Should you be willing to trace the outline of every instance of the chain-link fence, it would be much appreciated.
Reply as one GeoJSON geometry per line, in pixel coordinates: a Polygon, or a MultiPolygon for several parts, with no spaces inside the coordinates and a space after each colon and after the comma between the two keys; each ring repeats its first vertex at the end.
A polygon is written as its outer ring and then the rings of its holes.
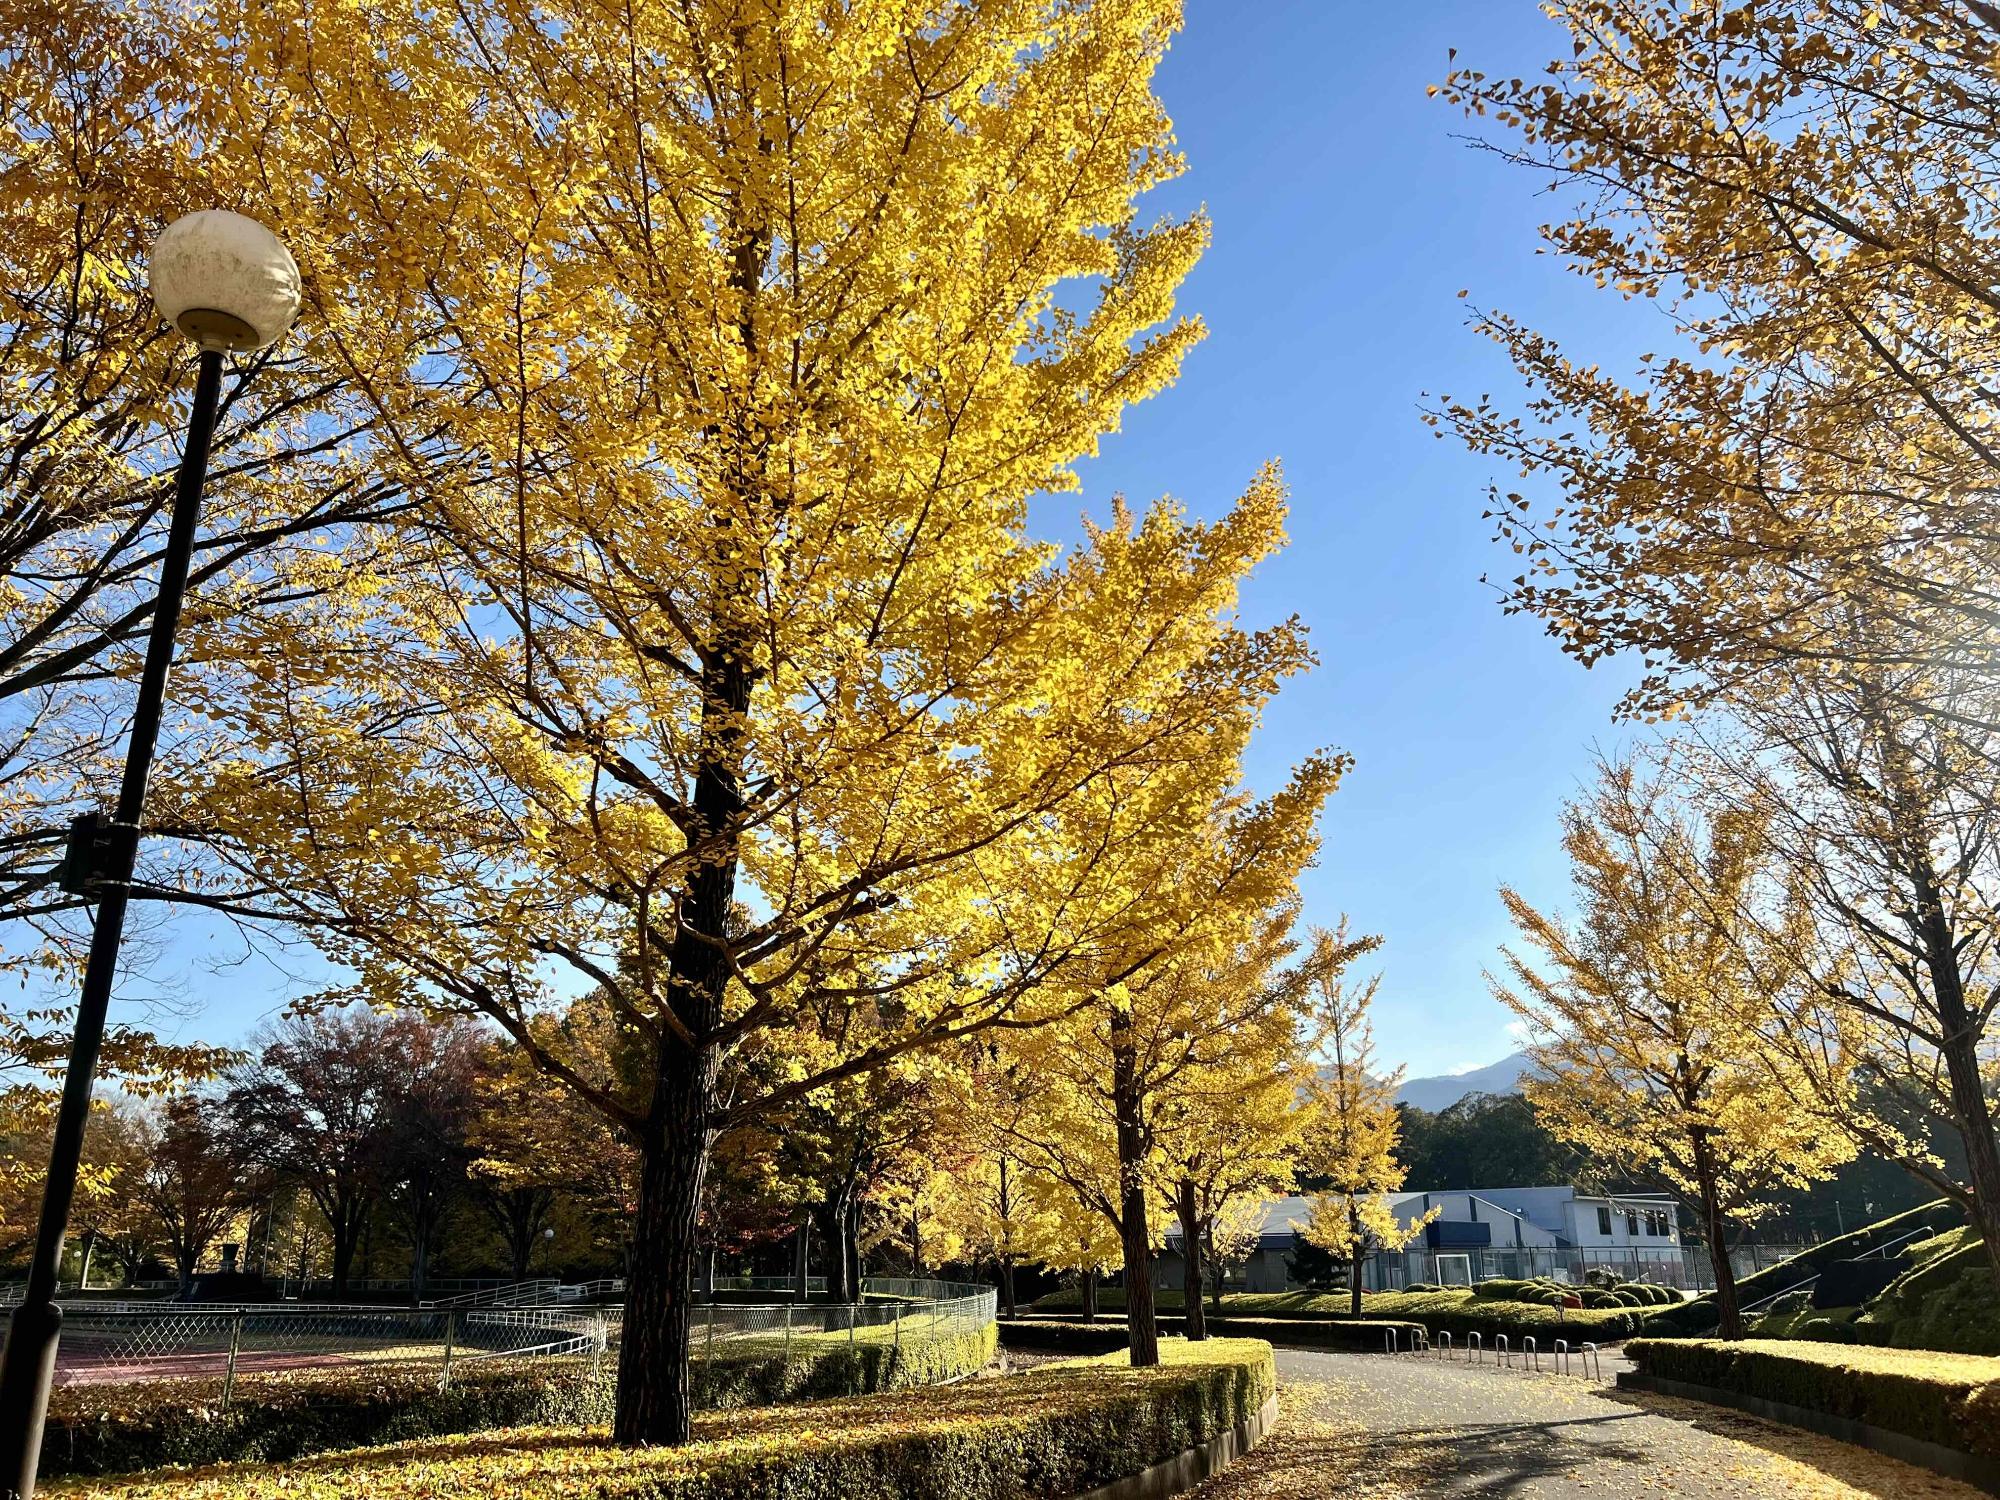
{"type": "Polygon", "coordinates": [[[80,1303],[65,1308],[56,1377],[60,1385],[94,1385],[133,1381],[180,1380],[215,1384],[224,1405],[239,1375],[369,1365],[434,1365],[441,1381],[449,1381],[454,1364],[501,1356],[520,1357],[574,1354],[604,1349],[610,1320],[598,1313],[550,1308],[407,1309],[80,1303]]]}
{"type": "MultiPolygon", "coordinates": [[[[692,1352],[694,1360],[790,1358],[812,1349],[844,1344],[885,1343],[899,1348],[906,1342],[978,1332],[994,1321],[997,1311],[997,1291],[991,1288],[908,1278],[865,1278],[862,1284],[863,1302],[830,1304],[796,1300],[770,1304],[709,1301],[695,1309],[692,1352]]],[[[778,1279],[758,1286],[717,1287],[735,1291],[788,1291],[793,1284],[778,1279]]]]}
{"type": "MultiPolygon", "coordinates": [[[[227,1405],[239,1376],[352,1367],[434,1368],[441,1383],[469,1361],[589,1355],[600,1361],[620,1343],[622,1306],[574,1306],[577,1289],[542,1281],[513,1290],[515,1298],[542,1297],[541,1306],[496,1305],[490,1300],[413,1308],[246,1305],[234,1306],[92,1301],[66,1304],[57,1368],[57,1383],[78,1386],[165,1380],[196,1382],[227,1405]]],[[[695,1309],[692,1356],[696,1362],[792,1360],[844,1346],[885,1345],[898,1352],[915,1341],[981,1331],[995,1319],[998,1294],[990,1288],[921,1280],[874,1278],[864,1281],[862,1303],[707,1301],[695,1309]]]]}

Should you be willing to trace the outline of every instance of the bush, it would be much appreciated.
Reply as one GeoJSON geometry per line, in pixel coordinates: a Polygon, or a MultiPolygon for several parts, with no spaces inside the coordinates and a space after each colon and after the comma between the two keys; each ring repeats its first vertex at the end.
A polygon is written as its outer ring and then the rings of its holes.
{"type": "MultiPolygon", "coordinates": [[[[277,1461],[333,1449],[517,1426],[574,1427],[610,1420],[612,1359],[600,1370],[581,1356],[552,1359],[464,1361],[443,1390],[436,1363],[362,1364],[238,1377],[229,1410],[221,1410],[216,1381],[158,1381],[58,1387],[51,1402],[40,1463],[43,1474],[112,1474],[168,1465],[277,1461]]],[[[921,1338],[844,1340],[805,1335],[794,1339],[789,1357],[778,1340],[732,1344],[731,1358],[703,1359],[698,1351],[690,1370],[693,1401],[705,1410],[933,1385],[974,1373],[992,1361],[998,1333],[990,1324],[983,1330],[921,1338]]]]}
{"type": "Polygon", "coordinates": [[[43,1476],[115,1474],[169,1465],[198,1465],[226,1461],[278,1461],[329,1449],[518,1425],[569,1426],[610,1420],[611,1381],[595,1377],[587,1361],[573,1358],[532,1361],[482,1361],[465,1364],[448,1388],[440,1389],[436,1363],[363,1365],[240,1376],[228,1411],[219,1409],[219,1385],[213,1380],[169,1380],[59,1387],[52,1394],[39,1465],[43,1476]]]}
{"type": "MultiPolygon", "coordinates": [[[[1941,1234],[1964,1224],[1964,1211],[1949,1200],[1938,1200],[1824,1242],[1804,1252],[1738,1281],[1739,1304],[1753,1302],[1790,1288],[1810,1278],[1835,1261],[1851,1259],[1921,1228],[1928,1228],[1941,1234]]],[[[1714,1328],[1719,1321],[1712,1293],[1651,1314],[1646,1327],[1654,1333],[1700,1334],[1714,1328]]]]}
{"type": "MultiPolygon", "coordinates": [[[[1410,1290],[1364,1294],[1363,1319],[1417,1322],[1432,1331],[1479,1332],[1487,1337],[1533,1335],[1542,1338],[1570,1336],[1602,1340],[1617,1339],[1640,1331],[1646,1314],[1615,1303],[1593,1310],[1562,1310],[1559,1297],[1533,1301],[1513,1301],[1477,1296],[1468,1288],[1442,1288],[1426,1291],[1410,1290]]],[[[1210,1315],[1211,1327],[1217,1318],[1348,1319],[1349,1298],[1301,1290],[1284,1293],[1228,1293],[1223,1299],[1223,1313],[1210,1315]]],[[[1066,1308],[1062,1293],[1037,1300],[1036,1310],[1057,1311],[1066,1308]]],[[[1102,1303],[1103,1310],[1115,1317],[1123,1312],[1122,1291],[1102,1303]]],[[[1179,1294],[1173,1292],[1171,1304],[1162,1299],[1161,1311],[1180,1309],[1179,1294]]]]}
{"type": "Polygon", "coordinates": [[[1756,1340],[1740,1342],[1641,1339],[1625,1347],[1644,1374],[1755,1396],[1837,1417],[1853,1419],[1950,1448],[2000,1458],[2000,1359],[1955,1354],[1756,1340]]]}
{"type": "Polygon", "coordinates": [[[2000,1301],[1984,1258],[1983,1246],[1975,1245],[1971,1264],[1953,1255],[1952,1274],[1942,1287],[1921,1298],[1912,1311],[1893,1318],[1872,1320],[1882,1329],[1890,1343],[1902,1348],[1925,1349],[1973,1354],[2000,1354],[2000,1301]]]}
{"type": "MultiPolygon", "coordinates": [[[[1243,1318],[1211,1315],[1206,1326],[1212,1338],[1256,1338],[1276,1344],[1382,1352],[1386,1337],[1393,1334],[1397,1350],[1410,1350],[1424,1325],[1408,1320],[1273,1318],[1243,1318]]],[[[1001,1321],[1000,1342],[1003,1348],[1087,1355],[1125,1348],[1129,1337],[1123,1321],[1089,1324],[1032,1319],[1001,1321]]],[[[1184,1319],[1165,1316],[1158,1321],[1162,1335],[1180,1335],[1184,1319]]]]}
{"type": "Polygon", "coordinates": [[[1128,1334],[1124,1322],[1074,1323],[1040,1319],[1000,1320],[998,1330],[1000,1346],[1004,1349],[1084,1355],[1104,1354],[1127,1346],[1128,1334]]]}
{"type": "Polygon", "coordinates": [[[1676,1294],[1664,1286],[1642,1283],[1621,1283],[1612,1290],[1635,1299],[1633,1305],[1648,1306],[1661,1306],[1672,1305],[1680,1300],[1676,1294]]]}
{"type": "Polygon", "coordinates": [[[441,1439],[323,1456],[303,1463],[159,1474],[92,1489],[92,1495],[130,1500],[294,1500],[302,1494],[365,1495],[371,1500],[461,1500],[498,1495],[530,1495],[542,1500],[758,1500],[771,1495],[837,1497],[841,1500],[928,1500],[952,1492],[1003,1500],[1076,1494],[1131,1475],[1231,1429],[1262,1408],[1277,1389],[1270,1348],[1252,1340],[1163,1345],[1163,1368],[1137,1371],[1106,1362],[1053,1366],[1004,1381],[979,1381],[933,1390],[698,1417],[693,1442],[681,1448],[616,1448],[599,1434],[530,1427],[498,1437],[441,1439]]]}

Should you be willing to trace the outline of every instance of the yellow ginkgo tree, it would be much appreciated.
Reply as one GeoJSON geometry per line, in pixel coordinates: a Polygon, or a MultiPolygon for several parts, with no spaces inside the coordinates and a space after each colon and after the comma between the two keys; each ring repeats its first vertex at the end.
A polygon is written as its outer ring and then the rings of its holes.
{"type": "MultiPolygon", "coordinates": [[[[372,469],[421,501],[379,556],[357,557],[338,600],[303,602],[281,631],[243,620],[236,651],[256,672],[189,674],[188,693],[250,747],[187,787],[188,811],[242,874],[244,906],[311,927],[369,1000],[480,1012],[626,1134],[641,1158],[614,1435],[629,1443],[687,1438],[689,1297],[708,1153],[721,1133],[917,1049],[1056,1017],[1102,983],[1122,887],[1047,878],[1044,855],[1068,808],[1167,767],[1167,748],[1235,725],[1306,657],[1295,627],[1251,631],[1234,619],[1238,583],[1282,542],[1283,486],[1269,471],[1215,521],[1120,509],[1067,560],[1027,531],[1030,497],[1065,490],[1128,405],[1163,389],[1201,330],[1173,313],[1175,290],[1207,240],[1202,219],[1142,219],[1140,199],[1181,165],[1151,79],[1179,20],[1172,0],[906,6],[471,4],[397,16],[281,2],[214,6],[216,47],[249,38],[225,82],[244,128],[220,128],[214,148],[254,180],[294,237],[311,302],[306,322],[366,404],[372,469]],[[535,1019],[580,987],[597,988],[645,1053],[637,1091],[606,1090],[535,1019]],[[754,1072],[742,1060],[781,1034],[787,1066],[754,1072]]],[[[1116,831],[1142,842],[1207,810],[1162,797],[1116,831]]]]}
{"type": "Polygon", "coordinates": [[[1356,982],[1346,972],[1353,962],[1379,945],[1378,937],[1349,938],[1344,922],[1335,930],[1314,929],[1304,965],[1315,1050],[1322,1059],[1307,1095],[1300,1174],[1315,1182],[1306,1222],[1296,1227],[1307,1241],[1348,1263],[1350,1315],[1361,1316],[1364,1260],[1373,1252],[1398,1250],[1422,1233],[1436,1211],[1405,1219],[1397,1213],[1392,1196],[1402,1188],[1405,1172],[1396,1155],[1401,1124],[1394,1099],[1402,1078],[1401,1068],[1385,1071],[1377,1067],[1369,1009],[1379,985],[1379,975],[1356,982]]]}
{"type": "Polygon", "coordinates": [[[1543,914],[1509,887],[1501,895],[1531,955],[1504,950],[1505,976],[1491,980],[1495,995],[1531,1027],[1526,1051],[1534,1066],[1523,1091],[1556,1138],[1637,1171],[1657,1173],[1696,1198],[1713,1270],[1720,1332],[1728,1339],[1743,1333],[1725,1235],[1730,1224],[1752,1222],[1764,1209],[1760,1194],[1820,1178],[1854,1154],[1844,1134],[1823,1127],[1805,1079],[1790,1076],[1795,1063],[1768,1041],[1790,995],[1814,981],[1807,946],[1761,915],[1771,855],[1753,814],[1723,812],[1705,820],[1672,798],[1668,772],[1646,778],[1630,763],[1606,763],[1591,794],[1567,806],[1562,819],[1577,908],[1571,922],[1543,914]]]}

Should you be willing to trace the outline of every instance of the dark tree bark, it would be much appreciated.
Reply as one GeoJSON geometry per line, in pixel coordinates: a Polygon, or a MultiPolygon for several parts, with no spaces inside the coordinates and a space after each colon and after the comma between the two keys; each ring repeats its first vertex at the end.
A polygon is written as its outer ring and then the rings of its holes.
{"type": "Polygon", "coordinates": [[[702,671],[703,723],[692,809],[692,842],[711,851],[690,876],[678,903],[676,933],[669,951],[668,1004],[680,1025],[660,1030],[652,1098],[642,1135],[633,1274],[628,1280],[613,1436],[619,1444],[684,1444],[690,1438],[691,1287],[698,1252],[700,1203],[717,1122],[720,1052],[710,1039],[721,1025],[728,979],[727,930],[736,884],[744,738],[752,681],[743,644],[725,639],[702,671]]]}
{"type": "Polygon", "coordinates": [[[635,1220],[635,1251],[627,1284],[613,1438],[622,1444],[687,1442],[691,1419],[689,1365],[700,1202],[709,1156],[717,1057],[680,1047],[663,1048],[649,1137],[642,1144],[640,1181],[635,1220]]]}
{"type": "Polygon", "coordinates": [[[1919,931],[1942,1033],[1940,1052],[1945,1063],[1953,1113],[1964,1147],[1972,1201],[1967,1205],[1984,1242],[1989,1271],[2000,1284],[2000,1154],[1979,1055],[1983,1027],[1968,1005],[1953,925],[1947,919],[1931,871],[1919,867],[1916,882],[1920,908],[1919,931]]]}
{"type": "Polygon", "coordinates": [[[1202,1237],[1195,1182],[1183,1178],[1178,1189],[1178,1206],[1184,1257],[1183,1298],[1186,1320],[1186,1338],[1191,1341],[1206,1340],[1206,1317],[1202,1294],[1204,1278],[1202,1237]]]}
{"type": "Polygon", "coordinates": [[[809,1296],[810,1242],[810,1222],[808,1218],[802,1220],[794,1232],[793,1299],[798,1302],[806,1302],[809,1296]]]}
{"type": "Polygon", "coordinates": [[[1718,1173],[1707,1130],[1698,1126],[1692,1133],[1691,1152],[1701,1199],[1702,1218],[1716,1284],[1715,1296],[1718,1313],[1718,1332],[1725,1341],[1743,1338],[1743,1326],[1733,1271],[1724,1234],[1724,1219],[1720,1204],[1718,1173]]]}
{"type": "Polygon", "coordinates": [[[1086,1323],[1094,1323],[1098,1315],[1098,1281],[1097,1272],[1093,1269],[1083,1271],[1080,1284],[1080,1302],[1082,1319],[1086,1323]]]}
{"type": "Polygon", "coordinates": [[[854,1301],[854,1293],[849,1277],[851,1268],[846,1249],[846,1198],[851,1189],[843,1184],[821,1204],[818,1213],[822,1240],[826,1251],[826,1300],[835,1304],[854,1301]]]}
{"type": "MultiPolygon", "coordinates": [[[[1003,1245],[998,1252],[1000,1297],[1003,1317],[1013,1318],[1017,1313],[1014,1255],[1013,1249],[1003,1245]]],[[[1012,1191],[1008,1158],[1004,1152],[998,1157],[998,1205],[1003,1223],[1011,1222],[1013,1211],[1012,1191]]],[[[1010,1238],[1012,1230],[1003,1230],[1010,1238]]]]}
{"type": "Polygon", "coordinates": [[[339,1298],[347,1293],[352,1277],[353,1267],[367,1221],[366,1216],[350,1213],[344,1209],[329,1215],[332,1239],[332,1278],[334,1295],[339,1298]]]}
{"type": "Polygon", "coordinates": [[[1119,1166],[1120,1220],[1130,1361],[1134,1368],[1156,1366],[1159,1362],[1157,1322],[1152,1283],[1151,1244],[1144,1167],[1146,1140],[1130,1014],[1122,1009],[1114,1011],[1111,1026],[1113,1062],[1113,1098],[1119,1166]]]}
{"type": "Polygon", "coordinates": [[[515,1187],[481,1192],[479,1200],[506,1244],[513,1279],[519,1281],[527,1279],[533,1249],[554,1201],[554,1190],[544,1187],[515,1187]]]}
{"type": "Polygon", "coordinates": [[[1349,1270],[1350,1288],[1350,1316],[1358,1320],[1362,1316],[1363,1306],[1362,1274],[1366,1253],[1366,1243],[1360,1232],[1360,1217],[1357,1205],[1349,1198],[1350,1230],[1352,1246],[1349,1270]]]}
{"type": "Polygon", "coordinates": [[[862,1301],[863,1291],[862,1258],[859,1242],[861,1206],[859,1191],[849,1194],[844,1207],[841,1228],[841,1252],[845,1267],[845,1282],[848,1289],[847,1300],[857,1302],[862,1301]]]}

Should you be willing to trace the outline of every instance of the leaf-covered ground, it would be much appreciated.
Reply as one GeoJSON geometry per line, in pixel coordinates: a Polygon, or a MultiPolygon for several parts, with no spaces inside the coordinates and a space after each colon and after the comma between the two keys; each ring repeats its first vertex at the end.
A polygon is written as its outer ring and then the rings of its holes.
{"type": "Polygon", "coordinates": [[[1194,1492],[1196,1500],[1408,1500],[1477,1495],[1523,1500],[1575,1497],[1677,1496],[1689,1500],[1976,1500],[1977,1490],[1850,1446],[1708,1406],[1610,1390],[1575,1379],[1382,1357],[1280,1350],[1282,1422],[1261,1447],[1194,1492]]]}

